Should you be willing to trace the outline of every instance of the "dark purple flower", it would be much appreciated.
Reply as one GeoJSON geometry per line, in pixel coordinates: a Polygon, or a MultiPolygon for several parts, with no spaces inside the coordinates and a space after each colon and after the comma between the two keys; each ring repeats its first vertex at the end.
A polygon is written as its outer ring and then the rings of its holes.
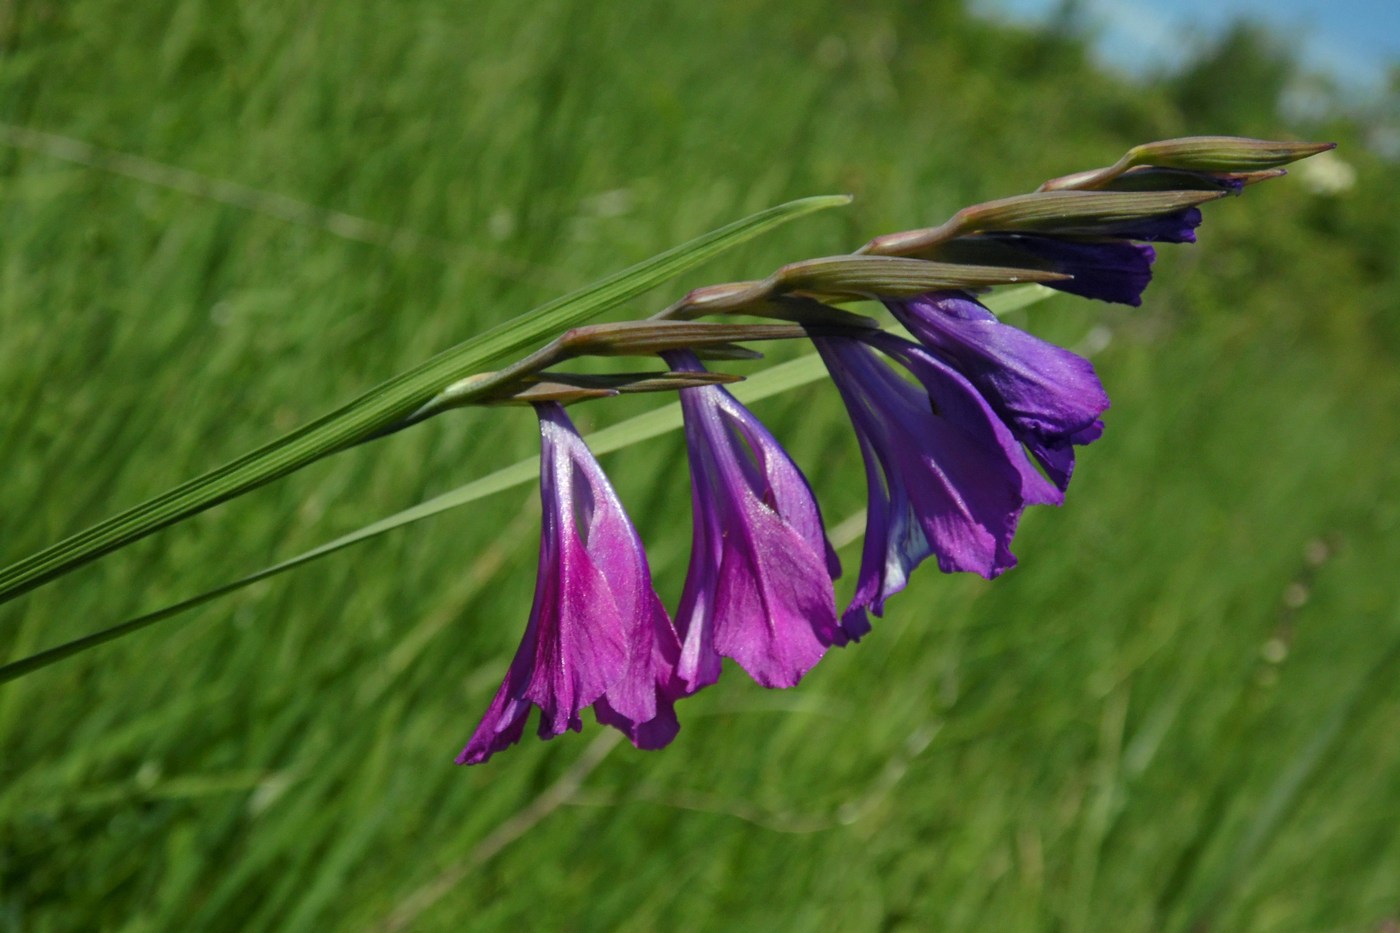
{"type": "Polygon", "coordinates": [[[1051,287],[1064,292],[1101,300],[1139,306],[1142,293],[1150,282],[1156,253],[1152,247],[1123,240],[1079,240],[1038,235],[992,234],[987,237],[1034,258],[1038,264],[1051,270],[1073,276],[1070,280],[1046,283],[1051,287]]]}
{"type": "MultiPolygon", "coordinates": [[[[675,623],[683,644],[677,674],[689,694],[717,680],[723,656],[732,658],[764,687],[793,687],[820,659],[829,645],[844,640],[836,616],[832,579],[840,574],[839,563],[826,540],[819,508],[803,474],[762,424],[724,388],[708,386],[680,390],[692,479],[693,549],[675,623]]],[[[701,371],[697,357],[687,350],[662,354],[674,370],[701,371]]]]}
{"type": "Polygon", "coordinates": [[[580,711],[593,704],[598,721],[620,728],[639,748],[659,748],[669,743],[679,729],[671,701],[679,693],[673,677],[680,646],[665,611],[652,586],[647,561],[636,532],[606,477],[559,403],[536,404],[542,438],[541,471],[542,529],[539,568],[534,601],[523,640],[489,709],[456,762],[474,765],[520,740],[531,705],[541,708],[539,734],[542,739],[581,728],[580,711]]]}
{"type": "Polygon", "coordinates": [[[948,262],[1047,270],[1074,276],[1070,279],[1044,283],[1053,288],[1086,297],[1138,306],[1141,302],[1141,295],[1150,281],[1156,253],[1153,247],[1120,239],[1070,237],[1015,233],[986,233],[957,239],[941,246],[931,258],[948,262]]]}
{"type": "Polygon", "coordinates": [[[1090,361],[997,320],[993,313],[964,292],[940,292],[913,298],[885,302],[897,319],[924,344],[966,376],[1021,443],[1036,457],[1061,492],[1067,487],[1074,464],[1073,446],[1092,442],[1103,432],[1099,417],[1110,404],[1090,361]]]}
{"type": "Polygon", "coordinates": [[[813,339],[850,413],[866,467],[869,500],[862,563],[853,602],[843,616],[843,627],[849,638],[858,638],[869,630],[866,608],[882,615],[885,599],[904,588],[911,569],[931,555],[945,572],[970,571],[991,579],[1016,563],[1008,547],[1024,506],[1046,501],[1055,491],[1031,464],[1011,432],[969,380],[929,350],[889,334],[875,333],[855,338],[827,336],[813,339]],[[918,382],[917,386],[891,368],[871,347],[901,363],[918,382]]]}
{"type": "Polygon", "coordinates": [[[1202,223],[1202,213],[1198,207],[1190,207],[1182,210],[1166,214],[1132,219],[1095,229],[1095,234],[1112,236],[1132,240],[1174,243],[1196,243],[1195,229],[1202,223]]]}

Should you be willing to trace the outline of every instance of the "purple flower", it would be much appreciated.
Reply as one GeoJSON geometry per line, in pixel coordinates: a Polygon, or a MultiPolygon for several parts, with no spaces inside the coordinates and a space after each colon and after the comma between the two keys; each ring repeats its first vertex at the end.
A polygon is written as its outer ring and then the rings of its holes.
{"type": "MultiPolygon", "coordinates": [[[[1033,454],[1061,492],[1067,487],[1074,465],[1074,447],[1096,440],[1103,431],[1099,417],[1110,404],[1090,361],[997,320],[993,313],[964,292],[940,292],[905,300],[885,300],[888,308],[918,340],[956,368],[975,386],[1016,438],[1033,454]]],[[[1051,497],[1047,502],[1058,503],[1060,497],[1051,497]]]]}
{"type": "Polygon", "coordinates": [[[910,571],[927,557],[934,555],[944,572],[971,571],[992,578],[1015,564],[1009,546],[1024,506],[1049,500],[1056,491],[1034,468],[1006,425],[967,378],[927,349],[892,335],[876,333],[855,338],[826,336],[813,339],[850,413],[865,463],[869,496],[862,563],[853,602],[843,615],[843,629],[851,639],[870,631],[866,608],[882,615],[885,599],[904,588],[910,571]],[[919,383],[917,387],[882,360],[872,346],[903,365],[919,383]]]}
{"type": "MultiPolygon", "coordinates": [[[[692,479],[693,549],[676,619],[682,646],[677,673],[688,694],[718,680],[722,657],[731,657],[764,687],[793,687],[821,658],[829,645],[845,641],[836,617],[832,579],[840,574],[839,562],[827,543],[818,506],[803,474],[762,424],[725,389],[715,386],[680,389],[692,479]]],[[[675,371],[700,371],[703,367],[690,351],[671,351],[662,355],[675,371]]]]}
{"type": "Polygon", "coordinates": [[[580,711],[592,704],[599,721],[622,730],[639,748],[659,748],[669,743],[679,729],[671,700],[680,694],[673,677],[680,646],[664,609],[653,589],[642,545],[613,488],[559,403],[536,404],[542,438],[541,471],[542,527],[540,561],[534,601],[523,640],[489,709],[457,760],[458,764],[479,764],[520,739],[531,705],[540,707],[539,736],[544,739],[581,727],[580,711]]]}
{"type": "Polygon", "coordinates": [[[1090,298],[1136,306],[1141,305],[1141,296],[1150,281],[1156,253],[1152,247],[1123,240],[1082,240],[1036,235],[1008,234],[988,234],[987,238],[1018,253],[1029,255],[1040,265],[1054,271],[1074,276],[1070,280],[1046,283],[1051,287],[1064,292],[1090,298]]]}
{"type": "Polygon", "coordinates": [[[1171,213],[1123,221],[1116,224],[1095,229],[1094,234],[1112,236],[1132,240],[1174,243],[1196,243],[1195,229],[1202,223],[1202,213],[1198,207],[1190,207],[1171,213]]]}

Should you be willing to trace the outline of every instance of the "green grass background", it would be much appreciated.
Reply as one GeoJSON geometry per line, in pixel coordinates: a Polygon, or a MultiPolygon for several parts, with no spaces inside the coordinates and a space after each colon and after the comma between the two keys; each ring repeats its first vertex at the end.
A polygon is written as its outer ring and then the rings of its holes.
{"type": "MultiPolygon", "coordinates": [[[[1105,438],[1085,452],[1067,506],[1028,513],[1015,547],[1022,565],[993,583],[923,570],[862,645],[832,653],[796,690],[766,693],[734,671],[682,707],[683,733],[664,753],[637,753],[590,722],[584,735],[522,745],[473,770],[452,766],[516,648],[533,589],[539,509],[527,488],[418,524],[0,689],[0,930],[181,929],[1370,930],[1400,917],[1400,530],[1399,221],[1396,171],[1360,144],[1369,120],[1335,108],[1310,124],[1275,113],[1268,59],[1215,57],[1184,78],[1139,84],[1095,70],[1075,36],[1015,31],[969,19],[955,3],[545,2],[0,2],[0,274],[0,561],[10,561],[276,436],[456,341],[702,231],[792,196],[851,191],[857,203],[786,227],[627,310],[643,315],[694,285],[764,274],[782,261],[852,249],[873,234],[935,223],[966,203],[1028,190],[1045,177],[1109,162],[1136,141],[1203,132],[1336,138],[1358,181],[1342,195],[1315,194],[1303,171],[1210,208],[1198,247],[1166,247],[1142,310],[1058,297],[1018,313],[1017,322],[1066,345],[1089,345],[1114,401],[1105,438]],[[60,134],[103,151],[15,135],[14,126],[60,134]]],[[[0,608],[0,646],[9,660],[221,583],[530,455],[538,440],[528,411],[461,412],[316,465],[0,608]]],[[[603,458],[643,534],[663,599],[675,604],[689,548],[687,476],[680,440],[673,435],[603,458]]],[[[757,406],[808,473],[834,526],[863,507],[859,457],[833,389],[822,383],[757,406]]],[[[657,403],[632,399],[577,407],[584,428],[606,425],[657,403]]],[[[859,544],[841,551],[853,576],[859,544]]]]}

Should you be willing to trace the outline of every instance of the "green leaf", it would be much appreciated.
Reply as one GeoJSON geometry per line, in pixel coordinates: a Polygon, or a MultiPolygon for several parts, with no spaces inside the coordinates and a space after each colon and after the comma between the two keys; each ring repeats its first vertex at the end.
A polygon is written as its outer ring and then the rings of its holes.
{"type": "Polygon", "coordinates": [[[660,254],[573,293],[546,304],[448,350],[374,388],[348,404],[260,448],[0,570],[0,604],[154,532],[295,471],[315,461],[379,435],[421,407],[447,385],[476,372],[498,358],[517,353],[597,315],[779,225],[812,212],[849,203],[848,196],[821,196],[790,202],[750,216],[660,254]]]}
{"type": "MultiPolygon", "coordinates": [[[[258,582],[280,574],[401,527],[536,480],[538,473],[538,458],[533,456],[293,557],[183,601],[0,667],[0,685],[92,648],[136,632],[258,582]]],[[[588,435],[587,442],[596,455],[608,453],[682,427],[680,402],[674,402],[588,435]]],[[[770,368],[729,389],[738,398],[747,404],[817,381],[827,374],[818,354],[812,353],[770,368]]],[[[1056,293],[1044,286],[1030,284],[990,296],[984,302],[999,314],[1019,310],[1056,293]]]]}

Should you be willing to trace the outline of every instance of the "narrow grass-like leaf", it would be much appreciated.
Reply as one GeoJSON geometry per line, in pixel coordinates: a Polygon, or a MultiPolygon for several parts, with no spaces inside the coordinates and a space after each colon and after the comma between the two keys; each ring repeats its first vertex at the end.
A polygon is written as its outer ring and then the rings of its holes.
{"type": "MultiPolygon", "coordinates": [[[[231,593],[395,529],[533,481],[538,476],[538,458],[533,456],[276,564],[183,601],[0,667],[0,685],[95,647],[130,634],[231,593]]],[[[595,454],[609,453],[682,427],[680,402],[671,403],[588,435],[587,442],[595,454]]],[[[818,354],[812,353],[770,368],[729,389],[741,402],[750,403],[820,380],[827,373],[818,354]]],[[[1056,293],[1044,286],[1030,284],[987,297],[984,302],[999,314],[1021,309],[1056,293]]]]}
{"type": "Polygon", "coordinates": [[[0,570],[0,604],[120,547],[383,432],[424,405],[445,386],[475,372],[492,361],[525,349],[595,316],[781,224],[816,211],[849,203],[847,196],[822,196],[790,202],[761,212],[704,235],[544,305],[446,351],[380,385],[346,405],[250,453],[93,526],[0,570]]]}
{"type": "Polygon", "coordinates": [[[1400,657],[1400,642],[1395,642],[1380,655],[1367,674],[1335,704],[1313,733],[1309,741],[1292,756],[1281,770],[1244,829],[1223,867],[1215,870],[1188,923],[1180,929],[1203,930],[1215,927],[1216,914],[1230,893],[1237,888],[1258,863],[1261,854],[1296,807],[1298,800],[1320,769],[1326,766],[1335,747],[1360,717],[1376,710],[1375,695],[1379,689],[1388,688],[1395,683],[1394,668],[1400,657]]]}

